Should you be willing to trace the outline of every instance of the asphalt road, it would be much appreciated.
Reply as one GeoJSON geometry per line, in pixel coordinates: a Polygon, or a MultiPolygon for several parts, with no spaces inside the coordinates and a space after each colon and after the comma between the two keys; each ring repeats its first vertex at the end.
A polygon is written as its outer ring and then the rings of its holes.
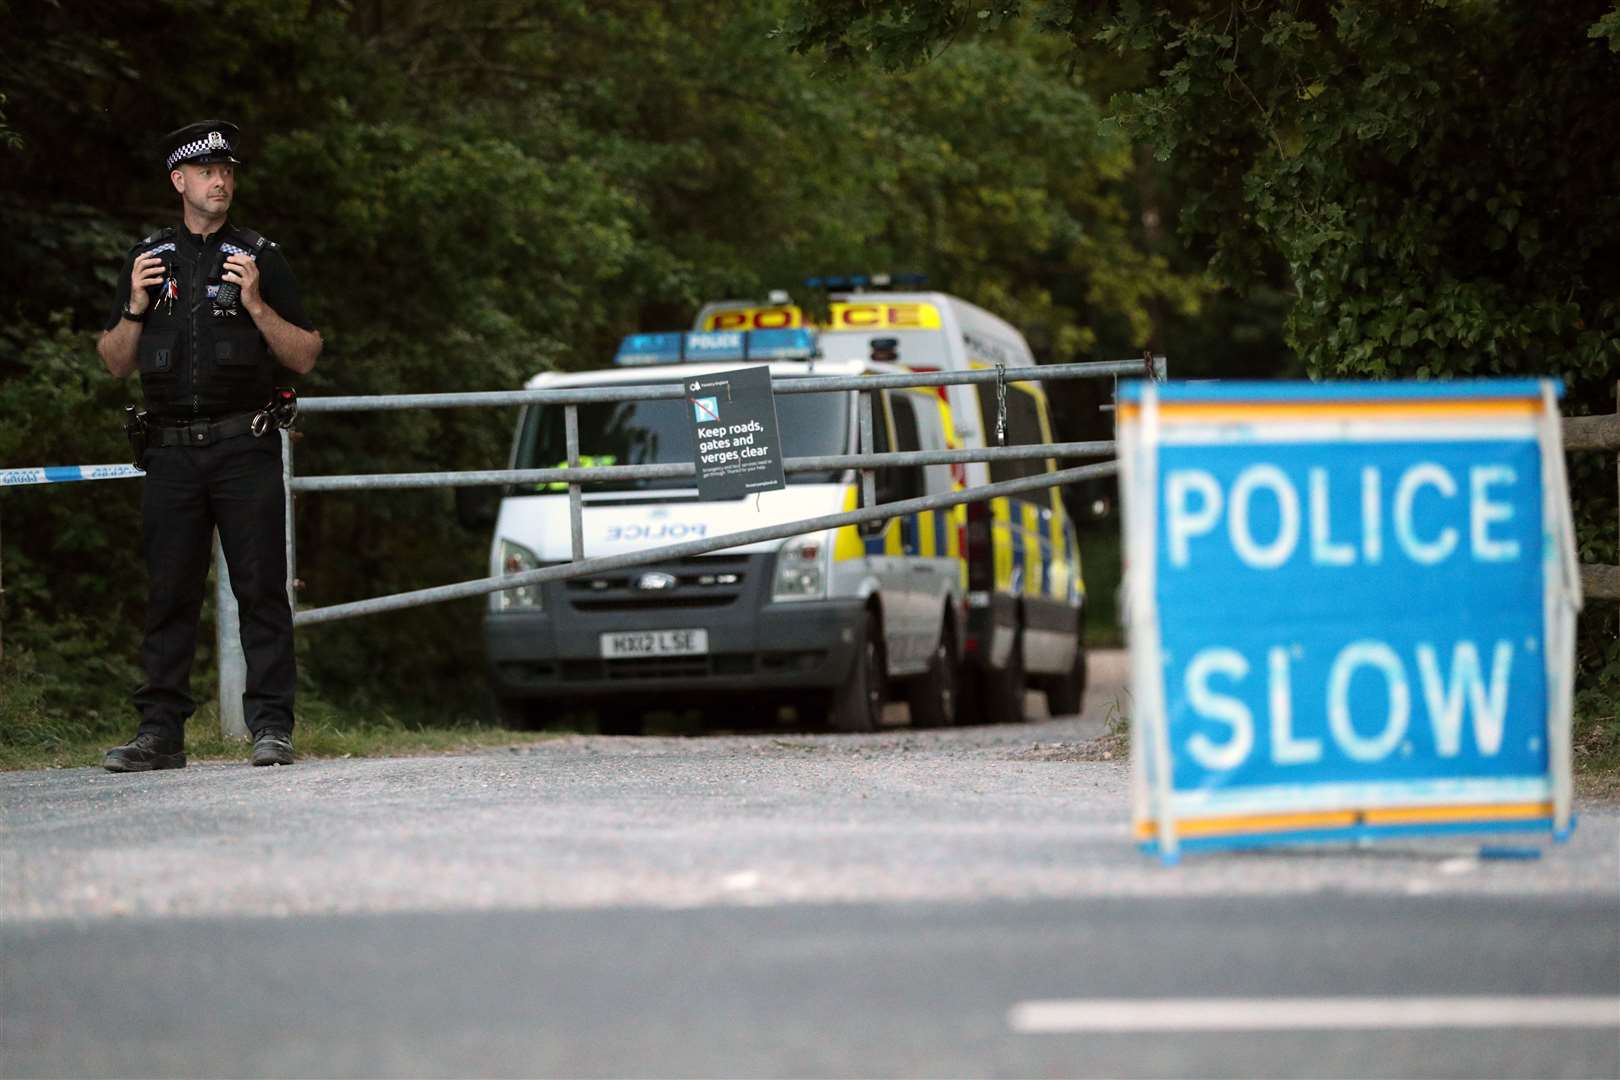
{"type": "Polygon", "coordinates": [[[1575,838],[1534,860],[1487,861],[1465,840],[1193,858],[1170,870],[1135,853],[1127,841],[1126,768],[1094,743],[1122,696],[1117,658],[1103,658],[1085,715],[1004,727],[849,736],[760,732],[699,738],[571,738],[460,757],[312,762],[282,770],[221,764],[147,776],[71,770],[0,775],[0,1073],[7,1075],[643,1075],[1620,1076],[1620,815],[1614,805],[1582,804],[1575,838]]]}

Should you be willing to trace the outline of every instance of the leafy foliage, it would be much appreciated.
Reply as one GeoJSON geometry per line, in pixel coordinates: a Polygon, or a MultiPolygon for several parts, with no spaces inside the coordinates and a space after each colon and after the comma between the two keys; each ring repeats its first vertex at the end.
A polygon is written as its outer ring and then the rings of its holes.
{"type": "MultiPolygon", "coordinates": [[[[1110,62],[1136,78],[1113,97],[1108,122],[1145,141],[1185,179],[1180,222],[1189,238],[1210,244],[1221,280],[1239,285],[1265,279],[1266,261],[1280,254],[1299,297],[1288,322],[1291,341],[1317,376],[1416,377],[1555,372],[1565,376],[1581,413],[1609,399],[1620,347],[1620,126],[1612,89],[1620,75],[1620,11],[1606,0],[1554,5],[1336,0],[1283,6],[1194,0],[1099,3],[1051,0],[1039,6],[1039,23],[1069,39],[1071,66],[1091,74],[1110,62]]],[[[845,64],[868,55],[887,69],[911,70],[949,56],[952,43],[1020,23],[1020,3],[989,5],[964,0],[798,0],[782,30],[794,47],[845,64]]],[[[1096,127],[1096,113],[1075,113],[1071,125],[1079,133],[1096,127]]]]}

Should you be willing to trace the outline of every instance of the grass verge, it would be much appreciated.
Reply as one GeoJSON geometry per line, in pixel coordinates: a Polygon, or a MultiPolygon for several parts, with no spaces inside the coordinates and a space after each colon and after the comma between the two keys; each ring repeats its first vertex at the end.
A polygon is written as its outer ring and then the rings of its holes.
{"type": "MultiPolygon", "coordinates": [[[[133,736],[136,717],[125,702],[65,705],[54,700],[62,695],[26,649],[8,649],[0,666],[0,770],[99,766],[106,749],[133,736]]],[[[488,723],[474,713],[451,713],[406,720],[382,708],[344,708],[301,694],[294,741],[300,758],[399,756],[460,752],[534,742],[563,732],[517,732],[488,723]]],[[[186,750],[191,761],[246,760],[250,749],[244,740],[221,736],[217,703],[205,700],[187,725],[186,750]]]]}
{"type": "MultiPolygon", "coordinates": [[[[328,723],[301,718],[294,735],[299,759],[410,756],[463,753],[491,748],[528,744],[565,734],[553,731],[522,732],[484,724],[465,723],[442,727],[406,725],[384,715],[350,722],[343,729],[328,723]]],[[[133,722],[128,731],[109,736],[78,736],[55,741],[49,746],[0,745],[0,770],[100,766],[105,750],[134,734],[133,722]]],[[[243,739],[222,736],[215,705],[200,708],[187,725],[186,750],[190,762],[247,760],[251,743],[243,739]]]]}
{"type": "Polygon", "coordinates": [[[1572,734],[1572,745],[1577,791],[1586,796],[1620,801],[1620,648],[1611,647],[1605,665],[1595,672],[1588,685],[1577,692],[1574,704],[1575,717],[1572,734]]]}

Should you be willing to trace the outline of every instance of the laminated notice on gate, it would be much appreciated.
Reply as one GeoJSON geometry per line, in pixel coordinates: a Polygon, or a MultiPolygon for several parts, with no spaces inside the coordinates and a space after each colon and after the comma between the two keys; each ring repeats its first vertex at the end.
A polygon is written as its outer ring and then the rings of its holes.
{"type": "Polygon", "coordinates": [[[1136,384],[1122,389],[1119,416],[1133,694],[1134,828],[1143,847],[1173,860],[1177,850],[1459,831],[1546,830],[1566,836],[1570,827],[1570,743],[1574,618],[1580,598],[1556,401],[1561,387],[1553,381],[1499,380],[1451,383],[1250,383],[1136,384]]]}
{"type": "Polygon", "coordinates": [[[686,406],[693,425],[697,483],[702,500],[727,500],[786,487],[769,367],[757,366],[692,377],[685,380],[686,406]]]}

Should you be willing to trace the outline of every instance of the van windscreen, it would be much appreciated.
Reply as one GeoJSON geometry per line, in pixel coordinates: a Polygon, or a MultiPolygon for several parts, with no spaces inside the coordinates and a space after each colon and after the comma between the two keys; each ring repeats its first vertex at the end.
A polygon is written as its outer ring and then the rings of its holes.
{"type": "MultiPolygon", "coordinates": [[[[579,404],[579,443],[582,466],[662,464],[692,462],[695,456],[687,402],[679,399],[579,404]]],[[[845,392],[776,395],[775,402],[784,459],[848,453],[849,394],[845,392]]],[[[548,405],[527,408],[517,456],[517,468],[550,468],[566,466],[567,450],[563,407],[548,405]]],[[[693,478],[669,478],[583,484],[584,492],[693,488],[693,478]]],[[[788,484],[835,482],[840,474],[838,470],[813,473],[787,473],[788,484]]],[[[535,492],[567,491],[565,483],[534,485],[535,492]]]]}

